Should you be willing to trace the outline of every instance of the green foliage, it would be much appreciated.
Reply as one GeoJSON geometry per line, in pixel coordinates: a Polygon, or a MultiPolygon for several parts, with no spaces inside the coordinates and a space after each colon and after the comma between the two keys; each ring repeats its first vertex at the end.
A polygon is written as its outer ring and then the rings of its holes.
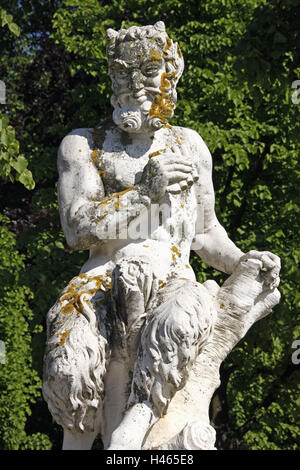
{"type": "MultiPolygon", "coordinates": [[[[19,255],[8,259],[10,274],[4,277],[2,288],[10,292],[17,281],[15,308],[24,315],[32,337],[25,349],[24,360],[31,355],[34,369],[41,375],[45,314],[65,284],[80,268],[86,257],[86,253],[70,253],[60,228],[55,187],[57,179],[56,154],[61,138],[73,128],[94,126],[111,113],[109,98],[111,92],[105,53],[105,30],[109,27],[117,29],[135,24],[150,24],[163,19],[171,37],[179,42],[185,59],[185,71],[178,85],[178,103],[173,124],[193,128],[201,134],[213,154],[217,215],[230,236],[244,252],[253,249],[274,251],[282,258],[281,303],[270,316],[256,324],[230,355],[222,369],[223,385],[217,395],[223,405],[215,420],[219,448],[262,449],[299,449],[299,372],[291,362],[292,342],[300,337],[297,317],[300,301],[299,286],[299,173],[297,169],[300,146],[299,105],[292,103],[292,82],[300,78],[299,40],[300,0],[191,0],[187,3],[182,0],[109,0],[70,0],[58,1],[30,0],[18,8],[18,0],[4,0],[3,6],[20,27],[21,36],[5,35],[1,37],[0,77],[7,85],[7,103],[3,109],[16,133],[9,129],[10,149],[3,150],[1,172],[3,192],[10,188],[9,177],[20,181],[20,172],[27,170],[27,160],[37,186],[31,193],[19,188],[19,195],[8,193],[6,210],[13,212],[20,205],[21,215],[13,218],[19,255]],[[33,292],[34,296],[28,308],[28,295],[33,292]],[[22,260],[17,271],[15,259],[22,260]],[[21,143],[21,157],[16,139],[21,143]]],[[[52,425],[41,397],[27,387],[24,392],[21,376],[11,392],[17,390],[27,411],[6,426],[1,446],[7,448],[49,448],[51,442],[58,448],[60,437],[52,425]],[[31,406],[32,416],[27,419],[28,439],[23,432],[30,399],[36,403],[31,406]],[[48,425],[41,430],[35,427],[41,416],[48,425]]],[[[200,283],[211,277],[221,283],[225,277],[192,255],[192,262],[200,283]]],[[[12,337],[20,326],[11,323],[6,338],[12,337]]],[[[14,238],[4,230],[12,245],[14,238]]]]}
{"type": "Polygon", "coordinates": [[[20,30],[18,26],[18,25],[13,22],[13,16],[9,14],[2,8],[0,8],[0,10],[1,26],[3,27],[7,25],[10,31],[16,36],[20,36],[20,30]]]}
{"type": "MultiPolygon", "coordinates": [[[[15,137],[15,132],[12,126],[8,125],[9,117],[5,114],[0,112],[0,177],[3,179],[9,178],[12,183],[15,179],[24,185],[28,189],[33,189],[35,185],[31,171],[27,168],[28,163],[24,156],[19,154],[19,144],[15,137]],[[15,172],[17,176],[13,176],[15,172]]],[[[6,24],[10,31],[16,36],[20,36],[20,31],[18,26],[13,21],[12,15],[8,14],[4,9],[0,8],[0,16],[2,29],[6,24]]]]}
{"type": "Polygon", "coordinates": [[[24,156],[19,154],[19,143],[15,137],[15,130],[8,124],[9,120],[8,116],[6,114],[0,113],[0,177],[5,180],[8,176],[11,182],[18,181],[24,185],[28,190],[33,189],[35,185],[31,171],[27,168],[28,162],[24,156]]]}
{"type": "Polygon", "coordinates": [[[31,336],[37,331],[34,326],[33,315],[27,302],[33,299],[33,293],[21,283],[20,277],[25,268],[24,261],[25,257],[16,250],[16,243],[13,235],[6,226],[9,221],[6,217],[0,216],[0,257],[1,261],[0,274],[0,338],[5,344],[5,362],[0,365],[0,449],[15,450],[22,448],[31,448],[33,442],[37,443],[40,448],[47,448],[47,436],[27,436],[25,430],[26,418],[31,414],[30,405],[40,396],[41,381],[36,372],[32,369],[31,336]]]}

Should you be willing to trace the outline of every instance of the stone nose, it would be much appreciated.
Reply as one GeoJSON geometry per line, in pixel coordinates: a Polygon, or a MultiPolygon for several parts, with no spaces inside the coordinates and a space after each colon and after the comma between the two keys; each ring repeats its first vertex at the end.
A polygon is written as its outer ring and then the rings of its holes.
{"type": "Polygon", "coordinates": [[[139,71],[134,71],[131,73],[130,82],[130,87],[134,93],[142,89],[143,88],[143,84],[142,75],[139,71]]]}

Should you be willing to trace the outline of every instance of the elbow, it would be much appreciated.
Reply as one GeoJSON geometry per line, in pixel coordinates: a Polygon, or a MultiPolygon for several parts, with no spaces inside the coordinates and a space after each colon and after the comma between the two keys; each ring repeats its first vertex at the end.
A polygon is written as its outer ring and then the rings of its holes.
{"type": "Polygon", "coordinates": [[[100,241],[95,232],[91,226],[88,227],[80,225],[70,227],[64,229],[64,232],[68,246],[74,251],[88,250],[98,245],[99,245],[100,241]]]}
{"type": "Polygon", "coordinates": [[[76,251],[82,249],[81,246],[80,238],[72,231],[70,230],[65,230],[64,228],[64,234],[68,245],[71,250],[76,251]]]}
{"type": "Polygon", "coordinates": [[[60,213],[61,224],[67,243],[71,250],[75,251],[88,249],[89,247],[85,242],[86,235],[86,231],[83,222],[84,221],[82,217],[78,216],[78,208],[76,212],[72,206],[70,209],[63,211],[61,208],[60,213]]]}
{"type": "Polygon", "coordinates": [[[62,226],[65,237],[68,245],[71,250],[76,251],[80,250],[87,249],[84,245],[84,238],[82,229],[73,221],[73,223],[69,223],[65,220],[62,220],[62,226]]]}

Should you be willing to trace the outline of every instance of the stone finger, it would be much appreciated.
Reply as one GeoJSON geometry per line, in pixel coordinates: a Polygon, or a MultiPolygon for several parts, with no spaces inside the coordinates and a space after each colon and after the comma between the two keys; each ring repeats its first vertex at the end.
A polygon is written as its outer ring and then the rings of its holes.
{"type": "Polygon", "coordinates": [[[183,160],[183,158],[182,157],[178,155],[179,156],[170,155],[166,155],[163,160],[164,163],[167,164],[181,164],[187,166],[192,170],[193,164],[187,160],[183,160]]]}
{"type": "Polygon", "coordinates": [[[177,183],[173,184],[172,184],[167,187],[167,192],[171,193],[172,194],[177,194],[181,192],[181,188],[179,184],[177,183]]]}
{"type": "Polygon", "coordinates": [[[272,261],[272,259],[267,255],[263,255],[261,258],[262,261],[264,265],[264,268],[269,269],[271,269],[275,267],[276,265],[274,261],[272,261]]]}
{"type": "Polygon", "coordinates": [[[169,171],[180,171],[185,172],[190,174],[192,173],[192,169],[190,166],[183,164],[185,163],[181,163],[179,164],[168,164],[166,165],[166,169],[169,171]]]}
{"type": "Polygon", "coordinates": [[[186,180],[188,176],[188,174],[180,171],[172,171],[167,174],[170,183],[172,183],[179,182],[183,180],[186,180]]]}
{"type": "Polygon", "coordinates": [[[193,175],[189,175],[187,179],[187,183],[188,185],[192,185],[194,182],[195,181],[193,177],[191,176],[193,175]]]}
{"type": "Polygon", "coordinates": [[[187,189],[188,185],[188,182],[186,181],[182,181],[179,183],[181,190],[187,189]]]}

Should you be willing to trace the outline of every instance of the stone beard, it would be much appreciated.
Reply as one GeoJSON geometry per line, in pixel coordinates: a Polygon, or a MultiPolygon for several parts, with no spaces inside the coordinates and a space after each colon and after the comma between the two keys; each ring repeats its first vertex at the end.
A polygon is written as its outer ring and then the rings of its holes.
{"type": "Polygon", "coordinates": [[[107,53],[109,60],[109,74],[111,78],[113,94],[111,98],[111,103],[114,108],[113,117],[115,124],[123,130],[130,133],[154,132],[166,124],[173,115],[177,99],[176,86],[184,67],[184,61],[178,45],[169,38],[162,23],[158,22],[153,26],[135,27],[117,32],[111,29],[107,31],[108,44],[107,53]]]}

